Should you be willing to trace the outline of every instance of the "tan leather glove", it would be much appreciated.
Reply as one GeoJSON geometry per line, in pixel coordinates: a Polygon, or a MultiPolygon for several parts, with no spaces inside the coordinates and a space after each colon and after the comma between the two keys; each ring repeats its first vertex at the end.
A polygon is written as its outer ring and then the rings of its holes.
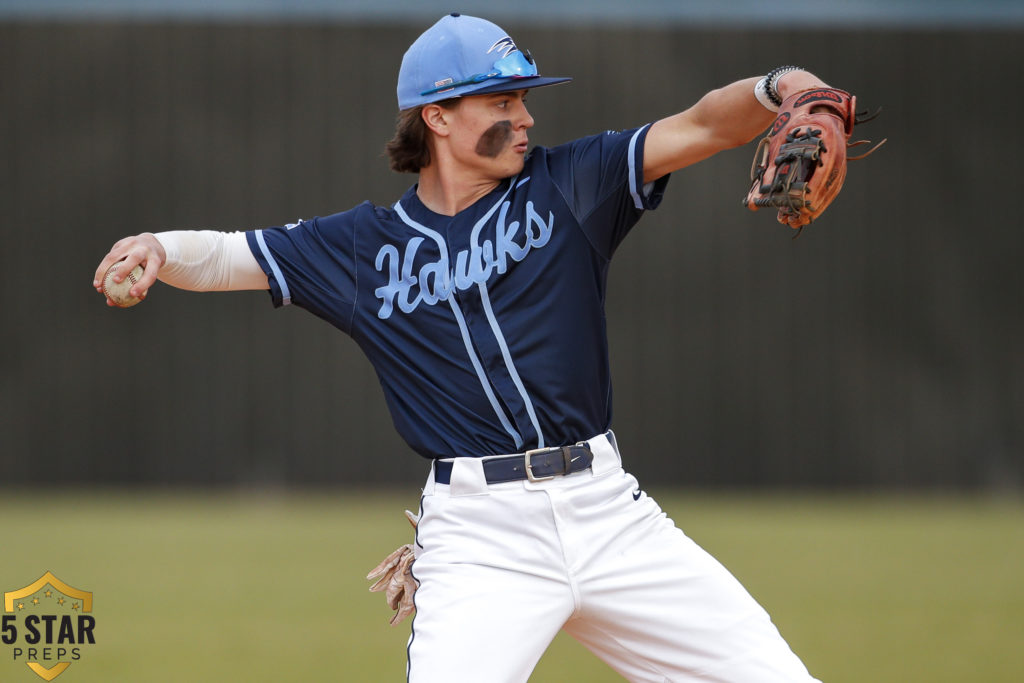
{"type": "MultiPolygon", "coordinates": [[[[372,592],[385,592],[386,601],[389,607],[396,612],[389,622],[394,627],[415,611],[413,597],[418,586],[410,571],[415,558],[413,545],[407,544],[398,548],[390,554],[367,575],[368,580],[377,580],[369,589],[372,592]]],[[[407,509],[405,514],[411,525],[416,529],[419,517],[407,509]]]]}
{"type": "Polygon", "coordinates": [[[865,123],[876,115],[855,112],[856,98],[846,91],[832,88],[818,87],[794,93],[784,100],[768,135],[759,143],[751,171],[752,185],[744,202],[751,210],[767,207],[778,209],[777,220],[795,229],[801,229],[816,219],[836,199],[845,181],[848,161],[865,158],[883,144],[884,140],[860,156],[849,156],[846,149],[870,143],[864,140],[849,142],[855,124],[865,123]]]}

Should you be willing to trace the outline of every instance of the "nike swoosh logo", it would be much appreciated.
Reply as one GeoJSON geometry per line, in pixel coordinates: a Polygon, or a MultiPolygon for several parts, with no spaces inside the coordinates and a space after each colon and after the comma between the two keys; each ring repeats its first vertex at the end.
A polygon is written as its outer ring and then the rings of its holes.
{"type": "Polygon", "coordinates": [[[642,494],[642,490],[638,489],[638,490],[632,493],[634,501],[638,501],[642,494]]]}

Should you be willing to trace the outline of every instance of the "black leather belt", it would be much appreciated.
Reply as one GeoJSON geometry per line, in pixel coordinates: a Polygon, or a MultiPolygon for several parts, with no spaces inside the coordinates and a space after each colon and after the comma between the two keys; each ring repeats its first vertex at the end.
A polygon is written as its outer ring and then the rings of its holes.
{"type": "MultiPolygon", "coordinates": [[[[590,468],[593,460],[593,453],[587,444],[575,444],[577,445],[530,450],[520,454],[483,459],[483,470],[488,484],[522,480],[539,481],[551,479],[557,476],[579,472],[590,468]]],[[[453,463],[437,460],[434,463],[434,481],[441,484],[450,484],[453,463]]]]}

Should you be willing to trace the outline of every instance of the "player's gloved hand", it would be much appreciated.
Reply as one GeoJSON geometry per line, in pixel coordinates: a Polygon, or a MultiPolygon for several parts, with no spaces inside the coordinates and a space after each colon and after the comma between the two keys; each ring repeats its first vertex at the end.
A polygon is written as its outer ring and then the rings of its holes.
{"type": "MultiPolygon", "coordinates": [[[[366,576],[368,580],[377,580],[369,589],[372,593],[384,591],[388,607],[396,612],[389,622],[393,627],[401,622],[415,610],[413,596],[418,586],[410,571],[415,558],[413,546],[407,543],[391,553],[366,576]]],[[[419,517],[407,509],[405,514],[411,525],[416,529],[419,517]]]]}
{"type": "Polygon", "coordinates": [[[855,124],[863,123],[876,116],[855,112],[856,98],[846,91],[823,86],[797,92],[783,100],[778,115],[767,136],[758,145],[751,171],[752,186],[743,202],[752,210],[767,207],[778,209],[777,221],[799,230],[819,217],[839,194],[846,177],[847,161],[863,158],[883,144],[885,139],[869,151],[859,156],[848,156],[847,148],[871,143],[865,140],[848,142],[855,124]]]}

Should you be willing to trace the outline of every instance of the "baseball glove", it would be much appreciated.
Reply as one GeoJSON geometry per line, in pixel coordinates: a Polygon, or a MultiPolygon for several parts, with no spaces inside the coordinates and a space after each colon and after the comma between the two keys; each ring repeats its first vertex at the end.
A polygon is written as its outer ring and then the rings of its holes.
{"type": "Polygon", "coordinates": [[[878,112],[869,116],[855,113],[856,98],[846,91],[830,88],[814,88],[792,94],[782,102],[777,116],[766,137],[760,140],[751,169],[751,187],[744,202],[752,211],[766,206],[778,209],[778,221],[795,229],[801,229],[822,214],[840,192],[846,176],[847,161],[865,157],[883,144],[884,140],[864,154],[854,157],[847,156],[847,148],[871,143],[867,141],[848,142],[855,125],[871,120],[878,112]]]}
{"type": "MultiPolygon", "coordinates": [[[[415,558],[413,545],[407,544],[398,548],[390,554],[367,575],[367,580],[377,580],[369,589],[372,593],[384,591],[388,607],[396,611],[389,623],[394,626],[401,622],[415,610],[413,599],[418,584],[410,572],[415,558]]],[[[405,514],[411,525],[416,529],[419,517],[406,509],[405,514]]]]}

